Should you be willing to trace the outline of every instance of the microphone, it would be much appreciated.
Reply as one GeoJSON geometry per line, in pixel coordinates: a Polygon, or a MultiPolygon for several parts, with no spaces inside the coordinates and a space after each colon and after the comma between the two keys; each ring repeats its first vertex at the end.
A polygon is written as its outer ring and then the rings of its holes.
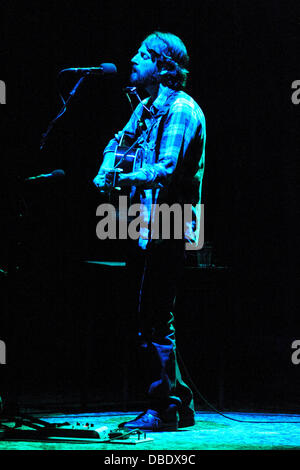
{"type": "Polygon", "coordinates": [[[24,180],[25,182],[40,181],[51,179],[59,179],[65,176],[65,172],[63,170],[59,169],[56,170],[55,169],[52,173],[46,174],[42,174],[35,176],[29,177],[24,180]]]}
{"type": "Polygon", "coordinates": [[[95,75],[99,75],[114,74],[118,71],[115,65],[111,63],[103,63],[98,67],[86,67],[68,68],[61,70],[60,73],[66,72],[70,72],[81,73],[89,75],[90,74],[95,75]]]}

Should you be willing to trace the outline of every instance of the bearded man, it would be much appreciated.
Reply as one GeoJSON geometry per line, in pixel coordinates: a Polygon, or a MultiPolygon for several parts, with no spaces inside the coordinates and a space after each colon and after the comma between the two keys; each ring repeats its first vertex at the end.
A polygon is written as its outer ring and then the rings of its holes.
{"type": "MultiPolygon", "coordinates": [[[[140,101],[124,128],[114,136],[105,149],[102,163],[93,184],[100,189],[105,189],[110,181],[109,170],[116,166],[115,151],[123,141],[132,148],[137,147],[141,155],[139,165],[132,171],[119,174],[117,186],[130,192],[130,203],[139,203],[148,208],[160,204],[175,204],[197,206],[200,202],[203,177],[206,135],[205,116],[196,101],[183,90],[186,84],[189,59],[185,45],[180,38],[170,33],[155,32],[146,37],[131,61],[132,69],[130,80],[132,87],[142,88],[149,94],[149,98],[140,101]]],[[[119,425],[128,430],[137,428],[147,431],[172,431],[182,427],[192,426],[195,422],[193,395],[189,387],[183,382],[177,360],[173,309],[179,280],[183,270],[187,243],[193,243],[193,231],[179,239],[173,236],[166,239],[162,236],[153,237],[150,230],[146,232],[130,244],[127,266],[133,286],[131,292],[132,303],[131,307],[137,314],[137,335],[139,347],[148,354],[143,363],[145,372],[150,376],[147,391],[148,404],[145,410],[133,420],[119,425]]],[[[146,211],[150,220],[154,213],[146,211]]]]}

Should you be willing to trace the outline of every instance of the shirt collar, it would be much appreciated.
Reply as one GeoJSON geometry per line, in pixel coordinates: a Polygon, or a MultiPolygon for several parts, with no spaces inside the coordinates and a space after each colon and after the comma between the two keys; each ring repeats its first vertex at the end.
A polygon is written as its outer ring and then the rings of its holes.
{"type": "Polygon", "coordinates": [[[168,98],[173,94],[176,92],[173,89],[163,86],[157,97],[150,108],[150,110],[157,114],[157,112],[164,111],[164,108],[167,103],[168,98]]]}

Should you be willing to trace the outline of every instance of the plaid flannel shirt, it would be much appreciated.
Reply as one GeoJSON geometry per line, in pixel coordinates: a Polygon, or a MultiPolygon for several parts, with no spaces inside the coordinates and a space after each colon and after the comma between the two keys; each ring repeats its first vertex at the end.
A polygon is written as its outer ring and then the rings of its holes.
{"type": "MultiPolygon", "coordinates": [[[[140,246],[145,247],[150,236],[147,228],[151,215],[150,208],[157,204],[167,203],[171,205],[175,203],[188,204],[199,207],[201,199],[202,182],[204,170],[205,156],[206,126],[204,114],[193,98],[183,91],[176,91],[165,86],[152,104],[150,98],[146,99],[136,107],[130,119],[123,129],[115,135],[104,150],[104,155],[108,152],[114,152],[123,138],[131,146],[136,140],[143,156],[141,166],[132,173],[133,179],[133,184],[131,192],[131,203],[139,202],[149,210],[144,211],[145,228],[141,231],[140,246]],[[142,178],[143,184],[139,184],[142,178]]],[[[185,237],[193,242],[194,233],[190,233],[185,237]]]]}

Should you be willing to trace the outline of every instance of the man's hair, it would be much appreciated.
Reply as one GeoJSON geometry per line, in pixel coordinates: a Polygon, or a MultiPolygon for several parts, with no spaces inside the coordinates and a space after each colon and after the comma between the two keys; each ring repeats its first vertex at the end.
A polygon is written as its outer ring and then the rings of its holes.
{"type": "Polygon", "coordinates": [[[159,78],[160,82],[169,87],[176,90],[185,87],[187,79],[189,58],[185,45],[179,37],[171,33],[154,31],[153,33],[146,37],[143,43],[147,48],[153,59],[157,59],[157,65],[159,72],[159,78]]]}

